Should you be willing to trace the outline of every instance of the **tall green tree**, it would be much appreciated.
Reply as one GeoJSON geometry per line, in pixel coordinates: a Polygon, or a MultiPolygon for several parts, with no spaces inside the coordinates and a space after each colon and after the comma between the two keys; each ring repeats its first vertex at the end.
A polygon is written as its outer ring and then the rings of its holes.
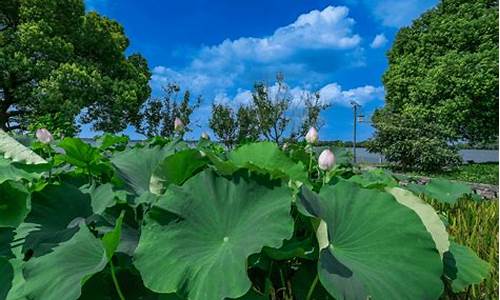
{"type": "Polygon", "coordinates": [[[288,126],[290,122],[290,118],[287,114],[292,99],[288,92],[288,87],[285,82],[283,74],[277,73],[276,80],[275,89],[273,90],[263,82],[258,82],[254,84],[254,90],[252,95],[253,105],[261,134],[265,139],[280,144],[283,140],[288,126]]]}
{"type": "Polygon", "coordinates": [[[174,83],[170,83],[163,87],[163,95],[159,98],[153,98],[144,103],[137,117],[133,122],[138,132],[148,137],[160,136],[167,137],[171,137],[175,134],[174,123],[175,118],[179,118],[183,123],[185,127],[185,131],[189,131],[193,130],[189,126],[191,122],[190,118],[192,114],[201,104],[201,97],[197,97],[193,102],[189,90],[185,90],[181,100],[178,99],[181,89],[179,85],[174,83]]]}
{"type": "Polygon", "coordinates": [[[78,123],[91,124],[95,130],[101,130],[113,132],[123,130],[136,116],[142,103],[149,97],[151,91],[148,82],[151,76],[146,60],[138,54],[128,56],[124,53],[129,43],[122,26],[118,23],[94,12],[85,13],[83,0],[2,0],[0,7],[0,128],[6,130],[27,129],[29,125],[39,122],[49,122],[45,126],[52,130],[59,129],[68,135],[78,132],[78,123]]]}
{"type": "MultiPolygon", "coordinates": [[[[498,139],[498,50],[498,1],[488,0],[442,0],[437,6],[425,13],[410,26],[400,30],[388,55],[389,67],[383,77],[386,94],[386,105],[378,115],[383,115],[387,118],[373,118],[373,123],[376,130],[374,150],[387,154],[390,148],[394,150],[394,143],[402,140],[387,139],[386,124],[399,117],[409,121],[404,123],[414,129],[425,121],[442,131],[440,144],[445,146],[458,141],[466,141],[472,143],[492,141],[498,139]],[[405,117],[414,110],[419,110],[418,119],[405,117]]],[[[401,147],[400,152],[402,158],[409,152],[401,147]]]]}
{"type": "Polygon", "coordinates": [[[240,106],[236,112],[227,104],[219,103],[212,105],[212,114],[209,120],[209,126],[215,134],[219,140],[223,142],[229,149],[236,145],[256,141],[259,139],[260,134],[258,121],[257,121],[254,108],[250,105],[246,106],[240,106]]]}

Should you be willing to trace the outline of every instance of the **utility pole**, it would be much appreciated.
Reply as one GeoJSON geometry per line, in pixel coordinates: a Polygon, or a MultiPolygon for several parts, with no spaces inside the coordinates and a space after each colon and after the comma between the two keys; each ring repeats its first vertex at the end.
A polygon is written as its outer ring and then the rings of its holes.
{"type": "Polygon", "coordinates": [[[353,100],[351,100],[350,103],[352,105],[353,109],[353,160],[354,164],[355,164],[357,160],[356,155],[356,139],[357,131],[356,133],[357,127],[357,120],[358,108],[362,107],[361,106],[360,104],[353,100]]]}

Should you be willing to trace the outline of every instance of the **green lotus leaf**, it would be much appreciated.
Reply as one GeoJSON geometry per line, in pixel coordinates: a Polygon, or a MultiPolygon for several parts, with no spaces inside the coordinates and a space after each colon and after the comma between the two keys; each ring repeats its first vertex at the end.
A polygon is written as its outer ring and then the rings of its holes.
{"type": "Polygon", "coordinates": [[[126,136],[119,136],[106,133],[99,140],[100,142],[99,149],[103,150],[107,149],[111,149],[119,147],[125,147],[129,141],[129,138],[126,136]]]}
{"type": "Polygon", "coordinates": [[[97,186],[92,186],[87,189],[82,190],[82,188],[79,189],[90,195],[92,209],[95,214],[100,214],[104,212],[106,208],[110,207],[117,203],[118,194],[113,191],[113,184],[108,183],[97,186]]]}
{"type": "Polygon", "coordinates": [[[357,183],[366,188],[382,189],[386,187],[394,187],[398,186],[398,182],[392,176],[389,172],[382,169],[374,169],[376,170],[371,170],[363,173],[359,175],[352,176],[349,181],[357,183]]]}
{"type": "Polygon", "coordinates": [[[95,162],[101,158],[101,155],[98,150],[87,143],[78,138],[67,137],[58,144],[58,146],[65,150],[65,154],[58,156],[63,160],[69,164],[83,168],[87,168],[94,162],[95,162]]]}
{"type": "Polygon", "coordinates": [[[29,211],[28,207],[30,198],[30,194],[22,184],[15,182],[11,181],[7,181],[0,184],[0,227],[16,227],[22,223],[29,211]]]}
{"type": "Polygon", "coordinates": [[[106,250],[106,254],[108,258],[109,261],[118,248],[120,241],[121,237],[122,225],[125,212],[123,210],[122,212],[116,221],[115,226],[112,230],[106,233],[102,238],[102,242],[106,250]]]}
{"type": "Polygon", "coordinates": [[[14,255],[12,252],[11,245],[10,245],[13,240],[15,234],[13,228],[0,228],[0,257],[12,258],[14,255]]]}
{"type": "Polygon", "coordinates": [[[441,256],[448,250],[450,246],[449,237],[444,224],[432,206],[427,203],[423,200],[416,196],[412,192],[396,187],[394,188],[387,188],[386,190],[395,197],[398,202],[406,206],[416,212],[425,226],[427,230],[431,235],[441,256]]]}
{"type": "Polygon", "coordinates": [[[81,286],[84,281],[94,274],[103,270],[107,263],[106,251],[101,241],[93,236],[91,232],[87,229],[86,225],[81,225],[77,233],[69,240],[62,243],[54,249],[54,251],[46,255],[29,260],[25,265],[23,269],[24,278],[25,278],[24,292],[27,298],[32,299],[48,299],[69,300],[78,299],[81,293],[81,286]]]}
{"type": "Polygon", "coordinates": [[[433,178],[423,187],[416,187],[413,185],[409,185],[409,189],[418,193],[422,193],[426,196],[434,199],[440,202],[451,204],[455,204],[458,200],[466,195],[474,193],[468,184],[450,181],[445,179],[439,178],[433,178]]]}
{"type": "Polygon", "coordinates": [[[229,153],[228,156],[228,161],[240,168],[247,168],[256,171],[270,174],[274,178],[283,178],[298,181],[305,183],[309,183],[307,171],[301,162],[295,162],[284,153],[275,143],[269,142],[260,142],[258,143],[246,144],[229,153]]]}
{"type": "Polygon", "coordinates": [[[244,295],[251,288],[251,283],[246,273],[246,260],[251,254],[260,252],[264,246],[279,248],[284,240],[290,238],[293,232],[293,221],[290,216],[291,204],[291,193],[281,181],[270,181],[255,177],[234,176],[230,179],[217,175],[213,170],[206,170],[187,180],[182,186],[171,185],[157,204],[159,208],[166,210],[167,217],[160,224],[158,216],[151,218],[143,228],[141,237],[135,255],[135,264],[148,288],[159,293],[171,293],[176,292],[190,299],[213,299],[236,298],[244,295]]]}
{"type": "Polygon", "coordinates": [[[71,185],[67,184],[58,185],[50,184],[40,191],[32,193],[31,206],[31,210],[24,222],[34,224],[35,228],[27,235],[23,248],[24,254],[29,250],[33,251],[33,256],[39,256],[49,252],[61,242],[68,240],[78,231],[78,225],[85,222],[85,219],[93,214],[91,208],[89,195],[82,192],[77,188],[71,185]]]}
{"type": "Polygon", "coordinates": [[[25,146],[20,143],[10,136],[4,131],[0,128],[0,153],[3,153],[3,157],[11,160],[17,162],[24,162],[27,164],[44,164],[48,162],[25,146]]]}
{"type": "Polygon", "coordinates": [[[0,257],[0,300],[2,300],[6,299],[8,293],[12,286],[12,282],[14,277],[14,271],[12,266],[8,260],[4,257],[0,257]]]}
{"type": "Polygon", "coordinates": [[[118,176],[125,182],[127,190],[139,196],[145,192],[150,191],[150,182],[154,171],[162,160],[170,154],[175,153],[175,146],[171,145],[161,147],[157,146],[153,147],[135,148],[122,152],[117,153],[112,157],[111,161],[114,167],[116,168],[118,176]]]}
{"type": "Polygon", "coordinates": [[[491,267],[487,262],[479,258],[473,250],[466,246],[464,246],[452,241],[450,244],[450,251],[445,253],[443,261],[444,261],[444,273],[446,277],[452,281],[451,285],[453,292],[463,292],[470,284],[478,284],[489,275],[491,267]]]}
{"type": "Polygon", "coordinates": [[[43,173],[50,169],[50,164],[27,164],[16,162],[0,157],[0,184],[8,180],[19,181],[23,179],[30,181],[41,178],[43,173]]]}
{"type": "Polygon", "coordinates": [[[441,259],[431,236],[416,213],[407,207],[400,204],[389,194],[381,191],[361,188],[358,184],[340,180],[336,185],[323,187],[318,197],[301,198],[301,201],[315,201],[319,199],[321,203],[308,203],[303,207],[312,208],[309,212],[322,219],[324,226],[319,226],[319,235],[320,253],[318,265],[319,279],[327,291],[337,299],[438,299],[444,289],[441,278],[443,268],[441,259]]]}
{"type": "Polygon", "coordinates": [[[150,191],[156,194],[162,194],[169,184],[174,184],[179,185],[202,169],[207,163],[200,151],[191,149],[181,151],[169,156],[162,161],[155,170],[150,181],[150,191]]]}

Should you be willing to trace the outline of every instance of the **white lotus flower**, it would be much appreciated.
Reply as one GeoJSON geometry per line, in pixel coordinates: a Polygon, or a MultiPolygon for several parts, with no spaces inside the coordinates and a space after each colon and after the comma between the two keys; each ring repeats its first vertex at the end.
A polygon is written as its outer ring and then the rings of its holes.
{"type": "Polygon", "coordinates": [[[319,157],[318,162],[319,168],[326,171],[331,169],[334,166],[335,162],[335,157],[333,153],[328,149],[324,150],[323,150],[319,157]]]}
{"type": "Polygon", "coordinates": [[[311,127],[307,133],[305,137],[305,140],[310,144],[315,144],[318,142],[318,138],[319,138],[317,130],[313,127],[311,127]]]}
{"type": "Polygon", "coordinates": [[[177,117],[176,117],[174,121],[174,130],[178,132],[183,132],[184,130],[184,125],[182,121],[177,117]]]}
{"type": "Polygon", "coordinates": [[[43,128],[39,129],[37,129],[36,134],[37,139],[41,142],[45,144],[47,144],[53,141],[54,139],[52,135],[47,129],[43,128]]]}

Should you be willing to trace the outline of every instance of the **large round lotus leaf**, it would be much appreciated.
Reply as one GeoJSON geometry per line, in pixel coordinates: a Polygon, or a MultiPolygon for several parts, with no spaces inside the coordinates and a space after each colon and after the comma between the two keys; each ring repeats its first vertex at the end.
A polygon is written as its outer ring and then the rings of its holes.
{"type": "Polygon", "coordinates": [[[181,151],[169,156],[163,160],[155,170],[151,178],[150,187],[151,192],[161,195],[169,184],[174,184],[179,185],[202,169],[207,163],[207,161],[198,150],[192,149],[186,149],[188,150],[181,151]]]}
{"type": "Polygon", "coordinates": [[[394,188],[387,188],[387,191],[395,197],[397,201],[415,211],[431,235],[441,256],[448,250],[450,246],[449,237],[444,224],[432,206],[431,206],[423,200],[416,196],[412,192],[396,187],[394,188]]]}
{"type": "Polygon", "coordinates": [[[150,181],[154,171],[158,165],[166,156],[175,152],[175,145],[166,145],[168,146],[161,147],[157,146],[153,147],[135,148],[127,151],[116,153],[111,159],[112,164],[116,168],[118,176],[124,181],[128,190],[136,195],[140,195],[146,192],[150,191],[150,181]]]}
{"type": "Polygon", "coordinates": [[[6,258],[2,257],[0,257],[0,300],[5,300],[9,291],[12,286],[12,282],[14,275],[14,271],[12,266],[6,258]]]}
{"type": "Polygon", "coordinates": [[[432,198],[440,202],[451,204],[455,204],[459,199],[468,194],[472,194],[473,192],[471,188],[468,184],[457,182],[455,182],[440,178],[432,178],[429,183],[422,187],[415,184],[409,184],[407,188],[417,193],[422,193],[428,197],[432,198]]]}
{"type": "Polygon", "coordinates": [[[78,230],[78,225],[86,220],[86,218],[92,215],[90,196],[84,193],[77,188],[69,184],[55,185],[51,184],[46,186],[43,190],[33,193],[31,201],[31,210],[24,222],[36,224],[36,230],[29,233],[26,237],[26,241],[23,246],[23,252],[32,250],[34,256],[39,256],[49,252],[61,242],[70,239],[78,230]]]}
{"type": "Polygon", "coordinates": [[[78,299],[81,293],[82,283],[90,276],[104,269],[107,263],[106,251],[99,239],[95,238],[85,225],[82,225],[77,233],[68,241],[62,243],[54,249],[54,251],[41,257],[33,258],[27,262],[23,269],[23,273],[25,278],[24,291],[26,298],[34,300],[41,299],[46,299],[69,300],[78,299]]]}
{"type": "Polygon", "coordinates": [[[143,228],[141,237],[135,255],[135,265],[140,272],[146,286],[157,293],[169,293],[176,292],[190,299],[213,299],[236,298],[244,295],[252,287],[246,273],[246,261],[248,256],[261,251],[264,246],[279,248],[284,239],[289,239],[293,232],[293,221],[290,216],[291,202],[291,194],[287,187],[280,182],[241,177],[236,175],[230,179],[218,175],[209,169],[187,180],[183,186],[171,185],[159,202],[159,206],[177,216],[175,220],[163,225],[152,219],[143,228]]]}
{"type": "Polygon", "coordinates": [[[304,166],[301,162],[295,162],[284,153],[275,143],[267,142],[261,142],[244,145],[229,153],[228,158],[231,163],[240,168],[247,168],[252,170],[264,172],[269,174],[275,178],[284,178],[307,183],[309,182],[307,172],[304,166]]]}
{"type": "Polygon", "coordinates": [[[488,276],[490,272],[490,265],[485,261],[478,257],[476,253],[471,249],[469,247],[458,244],[452,241],[450,246],[450,250],[444,254],[444,273],[447,278],[452,281],[451,285],[453,292],[460,292],[465,290],[470,284],[478,284],[488,276]]]}
{"type": "Polygon", "coordinates": [[[18,162],[14,162],[8,159],[6,159],[0,156],[0,184],[8,180],[19,181],[23,179],[30,181],[32,180],[41,178],[42,173],[50,169],[49,164],[26,164],[18,162]]]}
{"type": "Polygon", "coordinates": [[[410,209],[398,203],[389,193],[363,188],[356,184],[340,180],[335,186],[327,186],[322,189],[319,197],[301,198],[301,201],[315,201],[319,199],[320,203],[304,204],[308,208],[314,208],[309,212],[316,215],[326,223],[326,235],[329,242],[321,248],[318,269],[320,281],[327,291],[337,299],[438,299],[443,289],[441,278],[443,268],[441,259],[431,236],[416,213],[410,209]]]}
{"type": "Polygon", "coordinates": [[[30,194],[22,184],[16,182],[10,181],[6,181],[0,185],[0,227],[17,227],[24,219],[28,213],[28,209],[30,194]]]}

